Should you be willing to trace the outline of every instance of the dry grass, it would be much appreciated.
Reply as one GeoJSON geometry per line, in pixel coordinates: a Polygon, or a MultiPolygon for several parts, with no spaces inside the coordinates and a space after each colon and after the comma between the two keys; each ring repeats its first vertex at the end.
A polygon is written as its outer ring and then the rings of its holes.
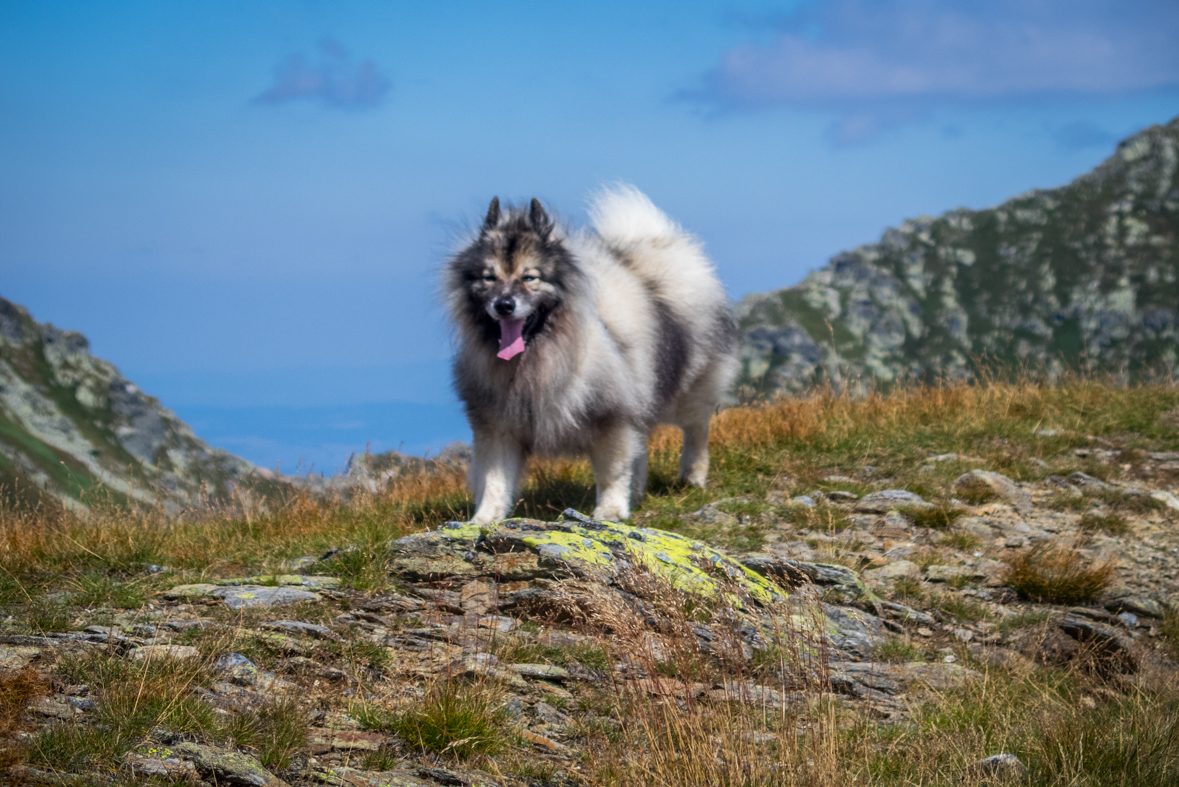
{"type": "MultiPolygon", "coordinates": [[[[747,660],[734,633],[740,614],[723,603],[701,603],[640,574],[622,582],[663,624],[653,633],[645,616],[570,582],[565,617],[599,639],[575,652],[519,647],[513,658],[559,664],[584,663],[612,677],[599,687],[580,691],[576,702],[587,714],[569,735],[585,754],[577,781],[607,785],[962,785],[970,762],[1008,750],[1029,763],[1035,784],[1080,787],[1179,783],[1179,698],[1174,690],[1097,693],[1085,675],[989,673],[985,680],[915,705],[913,723],[878,724],[825,690],[826,656],[820,641],[784,609],[766,647],[747,660]],[[708,692],[727,685],[745,699],[776,697],[780,702],[736,702],[708,692]],[[707,649],[695,635],[701,625],[715,633],[707,649]]],[[[1076,462],[1071,453],[1097,434],[1146,451],[1179,449],[1179,422],[1160,417],[1179,408],[1179,391],[1172,387],[1119,388],[1084,381],[1052,388],[1030,383],[918,387],[856,399],[824,393],[724,411],[712,421],[713,481],[707,490],[687,489],[675,480],[680,434],[661,428],[651,438],[651,491],[637,518],[679,517],[719,498],[749,497],[733,515],[796,517],[796,526],[834,534],[852,524],[840,507],[823,505],[793,513],[760,510],[768,491],[844,488],[861,494],[879,479],[945,501],[960,467],[950,462],[919,472],[930,454],[955,452],[983,458],[980,464],[1021,481],[1079,469],[1097,475],[1103,468],[1076,462]]],[[[31,629],[65,630],[85,607],[133,607],[169,583],[276,570],[287,559],[355,545],[332,560],[331,570],[356,590],[373,591],[388,585],[389,540],[470,514],[472,502],[461,471],[444,468],[431,475],[400,477],[380,492],[347,500],[321,500],[305,494],[168,518],[160,511],[129,512],[99,505],[87,519],[58,510],[0,505],[0,606],[31,629]],[[152,579],[145,564],[167,565],[179,572],[152,579]]],[[[193,633],[205,659],[194,666],[66,663],[63,674],[91,684],[103,730],[63,724],[37,736],[29,745],[29,758],[47,768],[82,771],[113,766],[124,749],[156,725],[167,724],[190,738],[239,741],[279,769],[299,747],[307,720],[296,707],[281,704],[227,721],[207,717],[191,691],[209,679],[207,660],[224,649],[246,650],[265,664],[276,660],[263,641],[240,629],[227,641],[193,633]]],[[[555,773],[518,740],[494,685],[452,683],[429,686],[423,696],[389,695],[357,712],[433,755],[503,774],[506,768],[537,783],[556,783],[555,773]]],[[[1112,577],[1110,565],[1088,566],[1067,549],[1041,548],[1014,559],[1006,580],[1025,597],[1073,604],[1099,594],[1112,577]]],[[[536,460],[515,514],[548,518],[567,507],[592,507],[593,481],[586,461],[536,460]]],[[[0,684],[0,723],[12,725],[41,687],[14,681],[0,684]]],[[[385,668],[386,653],[341,647],[330,655],[373,673],[385,668]]],[[[986,608],[947,593],[934,599],[941,610],[963,621],[985,617],[986,608]]],[[[1117,513],[1153,508],[1146,498],[1083,497],[1086,510],[1098,501],[1117,513]]],[[[924,526],[947,529],[961,512],[943,505],[924,526]]],[[[948,548],[971,549],[972,538],[949,528],[939,541],[948,548]]],[[[920,582],[897,582],[894,597],[916,599],[927,594],[920,582]]],[[[908,660],[910,647],[899,641],[879,655],[908,660]]],[[[1175,616],[1164,623],[1164,640],[1179,643],[1175,616]]],[[[915,562],[943,562],[936,549],[913,555],[915,562]]],[[[836,560],[855,543],[829,546],[836,560]]],[[[391,693],[405,684],[382,681],[391,693]]]]}
{"type": "Polygon", "coordinates": [[[1073,604],[1096,599],[1109,587],[1114,577],[1114,564],[1106,562],[1090,566],[1071,546],[1060,544],[1045,544],[1023,552],[1009,562],[1009,566],[1004,575],[1004,581],[1024,598],[1035,601],[1062,604],[1073,604]]]}

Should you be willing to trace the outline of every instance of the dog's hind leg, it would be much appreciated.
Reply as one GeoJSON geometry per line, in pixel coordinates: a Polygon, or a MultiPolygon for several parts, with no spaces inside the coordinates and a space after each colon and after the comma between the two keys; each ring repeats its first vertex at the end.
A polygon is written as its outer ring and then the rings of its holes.
{"type": "Polygon", "coordinates": [[[642,472],[645,477],[645,444],[642,432],[629,424],[619,424],[602,431],[591,447],[590,453],[597,491],[597,504],[593,514],[595,519],[621,521],[629,518],[635,472],[638,467],[640,451],[644,454],[642,472]]]}
{"type": "Polygon", "coordinates": [[[486,524],[498,521],[506,517],[514,506],[525,461],[525,453],[518,442],[505,435],[475,432],[473,457],[469,475],[469,482],[476,499],[476,512],[470,521],[474,524],[486,524]]]}
{"type": "Polygon", "coordinates": [[[705,418],[682,425],[683,443],[679,465],[679,478],[697,487],[705,487],[709,468],[709,418],[705,418]]]}
{"type": "Polygon", "coordinates": [[[632,509],[638,506],[645,496],[647,488],[647,473],[648,455],[647,442],[645,437],[642,441],[642,447],[636,456],[633,463],[630,491],[630,505],[632,509]]]}
{"type": "Polygon", "coordinates": [[[726,357],[713,360],[710,365],[680,398],[676,405],[674,423],[683,430],[683,444],[679,465],[679,479],[699,487],[705,487],[709,469],[709,428],[711,416],[717,405],[724,390],[730,385],[735,367],[731,359],[726,357]]]}

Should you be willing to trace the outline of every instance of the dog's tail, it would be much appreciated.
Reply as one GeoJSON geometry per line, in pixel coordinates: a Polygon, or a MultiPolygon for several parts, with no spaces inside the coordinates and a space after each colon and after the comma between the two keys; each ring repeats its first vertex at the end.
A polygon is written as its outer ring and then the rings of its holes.
{"type": "Polygon", "coordinates": [[[589,212],[592,226],[607,245],[622,250],[641,244],[659,240],[668,241],[686,238],[684,231],[652,203],[650,199],[636,188],[628,184],[615,184],[603,188],[594,196],[589,212]]]}

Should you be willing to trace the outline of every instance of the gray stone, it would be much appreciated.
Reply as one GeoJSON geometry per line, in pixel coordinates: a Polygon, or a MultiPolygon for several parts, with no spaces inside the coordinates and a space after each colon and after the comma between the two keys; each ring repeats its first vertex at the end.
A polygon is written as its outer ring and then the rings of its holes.
{"type": "Polygon", "coordinates": [[[882,610],[891,617],[896,617],[902,620],[915,622],[929,626],[937,625],[935,619],[931,616],[927,614],[898,603],[893,602],[883,601],[881,605],[882,610]]]}
{"type": "Polygon", "coordinates": [[[833,490],[826,493],[826,497],[830,502],[841,503],[848,503],[856,501],[860,499],[859,496],[850,492],[839,490],[833,490]]]}
{"type": "Polygon", "coordinates": [[[262,628],[270,630],[281,631],[288,634],[306,636],[322,640],[339,641],[341,637],[326,626],[299,621],[284,620],[270,621],[262,624],[262,628]]]}
{"type": "Polygon", "coordinates": [[[973,485],[983,484],[990,489],[996,498],[1011,505],[1022,512],[1030,512],[1032,505],[1031,495],[1020,488],[1012,480],[1001,474],[989,471],[976,469],[962,475],[954,481],[953,488],[957,490],[973,485]]]}
{"type": "Polygon", "coordinates": [[[181,645],[147,645],[134,648],[129,652],[128,657],[136,661],[163,659],[183,660],[196,659],[200,658],[200,652],[196,647],[181,645]]]}
{"type": "Polygon", "coordinates": [[[524,677],[537,679],[554,680],[562,682],[573,678],[567,669],[559,666],[546,664],[521,663],[509,665],[509,669],[524,677]]]}
{"type": "Polygon", "coordinates": [[[855,510],[864,513],[872,513],[883,514],[890,510],[909,507],[926,508],[933,506],[919,495],[906,490],[894,489],[873,492],[866,495],[855,504],[855,510]]]}
{"type": "Polygon", "coordinates": [[[41,648],[29,646],[0,646],[0,670],[20,671],[34,660],[39,658],[41,654],[41,648]]]}
{"type": "Polygon", "coordinates": [[[865,579],[879,582],[890,581],[903,578],[916,579],[921,578],[921,570],[918,565],[910,561],[901,559],[893,561],[880,568],[865,571],[863,575],[865,579]]]}
{"type": "Polygon", "coordinates": [[[1138,660],[1133,651],[1133,643],[1131,639],[1115,630],[1094,621],[1074,616],[1067,616],[1060,621],[1060,627],[1064,632],[1087,648],[1090,654],[1100,660],[1107,667],[1118,672],[1134,672],[1138,666],[1138,660]]]}
{"type": "Polygon", "coordinates": [[[968,778],[986,780],[987,783],[999,782],[1024,781],[1028,779],[1030,775],[1028,770],[1019,758],[1012,754],[1003,753],[994,755],[975,762],[967,768],[968,778]]]}
{"type": "Polygon", "coordinates": [[[219,587],[209,595],[221,598],[229,609],[239,609],[251,607],[267,607],[284,606],[304,601],[319,601],[321,597],[315,593],[288,587],[247,586],[219,587]]]}
{"type": "Polygon", "coordinates": [[[827,636],[830,646],[837,654],[849,659],[868,659],[877,647],[887,639],[886,631],[881,621],[873,615],[855,609],[823,603],[822,608],[826,620],[827,636]]]}
{"type": "Polygon", "coordinates": [[[166,591],[162,594],[165,599],[174,600],[189,600],[209,595],[218,590],[218,586],[210,583],[196,583],[176,586],[166,591]]]}
{"type": "Polygon", "coordinates": [[[939,565],[931,565],[926,567],[925,572],[925,576],[929,581],[936,582],[950,582],[961,579],[970,579],[982,575],[970,568],[957,566],[939,565]]]}
{"type": "Polygon", "coordinates": [[[1080,471],[1076,471],[1068,476],[1068,481],[1079,487],[1098,490],[1108,490],[1113,488],[1111,485],[1086,473],[1080,471]]]}
{"type": "Polygon", "coordinates": [[[1163,607],[1158,601],[1139,595],[1126,595],[1105,600],[1103,605],[1108,610],[1115,613],[1123,611],[1129,612],[1139,616],[1160,619],[1164,617],[1165,611],[1163,607]]]}

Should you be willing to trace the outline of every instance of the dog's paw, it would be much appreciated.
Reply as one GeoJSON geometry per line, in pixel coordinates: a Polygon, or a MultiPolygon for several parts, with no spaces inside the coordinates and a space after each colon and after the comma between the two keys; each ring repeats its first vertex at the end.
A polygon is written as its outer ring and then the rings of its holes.
{"type": "Polygon", "coordinates": [[[614,506],[600,506],[594,509],[593,518],[600,521],[622,522],[630,517],[629,508],[614,506]]]}

